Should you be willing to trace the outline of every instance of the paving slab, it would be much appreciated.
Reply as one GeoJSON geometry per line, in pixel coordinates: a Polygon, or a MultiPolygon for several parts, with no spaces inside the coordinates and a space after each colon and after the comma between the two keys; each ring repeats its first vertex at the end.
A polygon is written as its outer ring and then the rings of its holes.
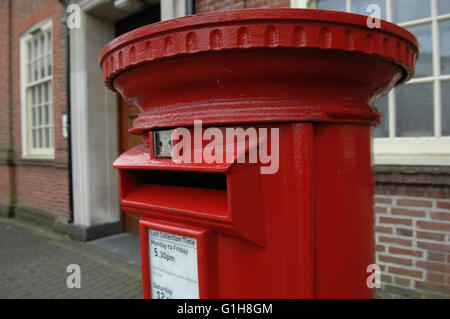
{"type": "MultiPolygon", "coordinates": [[[[66,236],[12,219],[6,219],[0,218],[0,298],[33,298],[43,299],[66,298],[113,298],[130,299],[141,298],[142,294],[140,265],[135,256],[131,258],[112,252],[99,245],[75,241],[66,236]],[[67,267],[72,264],[78,265],[80,269],[80,288],[67,288],[67,278],[74,273],[67,273],[67,267]]],[[[128,238],[125,245],[131,245],[132,240],[128,238]]],[[[112,242],[118,242],[117,237],[112,242]]]]}

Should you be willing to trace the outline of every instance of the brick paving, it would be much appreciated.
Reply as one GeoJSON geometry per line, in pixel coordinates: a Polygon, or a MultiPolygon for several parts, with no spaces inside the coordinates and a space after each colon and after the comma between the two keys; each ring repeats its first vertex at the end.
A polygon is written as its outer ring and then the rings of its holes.
{"type": "Polygon", "coordinates": [[[42,299],[65,298],[114,298],[133,299],[142,297],[140,265],[92,245],[72,240],[62,235],[13,220],[4,219],[0,218],[0,298],[38,298],[42,299]],[[78,264],[81,269],[81,288],[67,288],[66,281],[70,273],[65,272],[68,264],[78,264]]]}

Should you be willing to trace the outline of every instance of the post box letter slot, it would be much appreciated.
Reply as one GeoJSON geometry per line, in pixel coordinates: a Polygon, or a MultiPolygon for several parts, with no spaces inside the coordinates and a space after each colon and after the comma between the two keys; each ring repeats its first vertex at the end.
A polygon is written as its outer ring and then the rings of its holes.
{"type": "Polygon", "coordinates": [[[121,172],[121,186],[122,198],[121,202],[125,209],[129,208],[132,210],[138,208],[180,214],[200,215],[221,218],[227,216],[227,186],[226,175],[217,173],[164,171],[146,170],[125,170],[121,172]]]}

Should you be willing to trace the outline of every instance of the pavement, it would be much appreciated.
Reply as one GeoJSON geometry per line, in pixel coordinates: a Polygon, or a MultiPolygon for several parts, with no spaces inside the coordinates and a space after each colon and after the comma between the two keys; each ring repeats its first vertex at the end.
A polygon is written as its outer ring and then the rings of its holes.
{"type": "Polygon", "coordinates": [[[72,240],[67,236],[13,219],[6,219],[0,218],[0,299],[8,298],[55,299],[95,299],[99,298],[114,299],[137,299],[142,297],[141,275],[137,237],[130,234],[122,234],[87,243],[72,240]],[[75,271],[67,272],[67,267],[73,264],[78,265],[80,270],[80,288],[68,288],[67,281],[72,282],[75,271]]]}

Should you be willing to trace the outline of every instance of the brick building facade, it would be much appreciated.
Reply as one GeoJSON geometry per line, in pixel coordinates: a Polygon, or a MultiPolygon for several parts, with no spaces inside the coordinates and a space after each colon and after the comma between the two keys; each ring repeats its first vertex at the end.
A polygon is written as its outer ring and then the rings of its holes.
{"type": "MultiPolygon", "coordinates": [[[[70,207],[68,140],[63,133],[63,115],[68,112],[67,71],[67,49],[76,52],[86,35],[77,30],[71,30],[71,43],[67,42],[67,28],[62,22],[65,16],[65,6],[56,0],[16,0],[0,2],[0,28],[5,31],[0,34],[0,72],[0,164],[0,210],[4,216],[30,217],[45,216],[44,220],[72,232],[68,222],[70,207]],[[50,18],[52,22],[53,60],[53,116],[54,156],[50,159],[42,159],[23,156],[21,83],[20,38],[39,22],[50,18]]],[[[375,165],[376,260],[382,269],[382,288],[378,291],[382,297],[450,298],[450,173],[448,156],[440,156],[438,162],[425,165],[415,160],[408,162],[408,155],[403,155],[402,161],[377,161],[377,152],[375,152],[375,165]]],[[[76,145],[82,145],[83,137],[76,130],[83,123],[82,114],[74,113],[72,124],[75,136],[72,146],[77,154],[74,158],[74,168],[75,224],[84,229],[117,223],[118,211],[104,219],[104,210],[118,210],[114,190],[110,193],[101,193],[107,183],[113,184],[115,176],[113,172],[103,176],[94,176],[95,182],[104,178],[106,184],[96,186],[100,195],[88,198],[78,195],[82,189],[91,187],[90,173],[83,168],[84,157],[75,158],[84,151],[76,145]],[[105,208],[104,201],[113,203],[105,208]],[[92,215],[86,214],[87,210],[93,210],[92,215]]],[[[100,38],[100,44],[84,51],[86,57],[71,54],[71,73],[75,74],[71,87],[72,110],[84,104],[74,94],[80,91],[77,80],[79,64],[87,68],[97,65],[98,53],[102,45],[114,37],[114,25],[108,21],[124,19],[127,14],[119,14],[109,7],[99,8],[95,6],[96,1],[81,0],[72,2],[79,3],[84,13],[84,22],[90,26],[91,37],[108,29],[108,38],[100,38]]],[[[317,1],[259,0],[195,0],[195,9],[197,13],[221,10],[266,7],[317,7],[317,1]]],[[[86,112],[98,113],[101,105],[108,104],[109,110],[113,110],[111,99],[103,101],[95,100],[98,93],[85,88],[86,101],[89,106],[86,112]]],[[[118,150],[109,148],[108,154],[88,159],[100,168],[117,155],[118,150]]],[[[161,17],[177,17],[188,12],[167,11],[163,6],[178,0],[163,0],[161,7],[161,17]]],[[[99,132],[108,132],[114,136],[118,132],[111,129],[107,121],[103,124],[97,122],[99,132]]],[[[104,84],[94,75],[90,79],[89,73],[85,81],[100,88],[104,84]]],[[[117,144],[117,139],[96,142],[95,147],[108,143],[117,144]]],[[[450,109],[449,101],[442,100],[442,106],[450,109]]],[[[159,1],[149,1],[152,5],[159,1]]]]}
{"type": "Polygon", "coordinates": [[[63,137],[62,126],[62,115],[67,112],[67,64],[66,57],[67,53],[66,26],[61,22],[65,15],[65,7],[57,1],[51,0],[43,1],[21,0],[18,1],[2,1],[0,5],[0,17],[2,30],[1,39],[0,64],[3,71],[1,73],[0,100],[1,123],[0,128],[0,172],[2,183],[0,190],[0,203],[2,211],[7,214],[14,214],[34,217],[36,210],[46,217],[63,216],[66,220],[69,210],[68,164],[67,138],[63,137]],[[38,23],[49,18],[52,22],[52,40],[53,56],[52,70],[53,99],[54,103],[52,116],[54,143],[54,155],[52,159],[43,159],[31,156],[23,156],[22,122],[21,105],[21,88],[20,37],[38,23]]]}
{"type": "Polygon", "coordinates": [[[450,210],[449,169],[441,167],[378,167],[376,169],[376,192],[375,201],[376,223],[376,262],[382,267],[383,275],[383,292],[388,295],[414,297],[413,298],[450,296],[450,210]]]}

